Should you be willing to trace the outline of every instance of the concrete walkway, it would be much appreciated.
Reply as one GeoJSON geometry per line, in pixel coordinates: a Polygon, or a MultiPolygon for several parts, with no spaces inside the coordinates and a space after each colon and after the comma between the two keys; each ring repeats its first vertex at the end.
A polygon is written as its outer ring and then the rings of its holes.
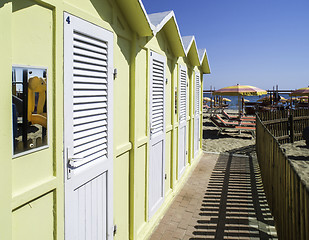
{"type": "Polygon", "coordinates": [[[186,239],[194,240],[201,239],[278,239],[274,225],[274,221],[271,215],[264,192],[258,165],[257,160],[249,156],[204,153],[204,155],[183,188],[175,198],[172,204],[154,231],[150,239],[155,240],[186,239]]]}

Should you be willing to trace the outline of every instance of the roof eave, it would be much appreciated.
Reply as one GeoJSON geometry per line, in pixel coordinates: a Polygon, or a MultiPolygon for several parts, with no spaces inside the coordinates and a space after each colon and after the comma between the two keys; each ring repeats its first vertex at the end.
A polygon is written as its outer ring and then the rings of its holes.
{"type": "MultiPolygon", "coordinates": [[[[177,22],[173,11],[169,11],[169,12],[162,20],[159,24],[157,24],[153,30],[153,34],[154,36],[159,32],[162,30],[166,32],[165,33],[167,37],[171,47],[174,55],[177,57],[185,56],[185,52],[182,40],[177,22]]],[[[154,14],[158,14],[160,13],[156,13],[154,14]]]]}
{"type": "Polygon", "coordinates": [[[193,42],[192,40],[191,46],[187,55],[191,62],[193,66],[200,66],[200,63],[197,49],[195,40],[193,37],[193,42]]]}
{"type": "Polygon", "coordinates": [[[189,60],[193,66],[200,66],[200,63],[199,56],[196,43],[195,38],[194,36],[185,36],[184,35],[183,40],[185,40],[185,49],[186,55],[189,60]]]}
{"type": "Polygon", "coordinates": [[[141,0],[135,1],[137,0],[116,0],[117,3],[122,12],[129,24],[132,29],[140,36],[152,36],[154,27],[150,22],[146,11],[143,4],[142,4],[141,0]]]}
{"type": "Polygon", "coordinates": [[[175,56],[178,57],[183,57],[185,56],[185,52],[182,40],[180,34],[178,26],[176,21],[174,17],[172,17],[164,26],[163,28],[165,29],[165,33],[170,43],[170,45],[175,56]]]}
{"type": "Polygon", "coordinates": [[[208,58],[207,54],[206,49],[205,50],[202,57],[201,62],[202,60],[201,65],[201,67],[204,74],[209,74],[211,73],[209,64],[208,59],[208,58]]]}

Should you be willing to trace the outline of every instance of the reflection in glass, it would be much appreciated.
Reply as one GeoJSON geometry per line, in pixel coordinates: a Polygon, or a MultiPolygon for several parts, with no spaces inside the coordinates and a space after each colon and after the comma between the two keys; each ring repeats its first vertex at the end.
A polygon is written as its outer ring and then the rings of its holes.
{"type": "Polygon", "coordinates": [[[25,151],[42,146],[47,145],[47,103],[46,96],[47,82],[46,69],[13,67],[12,72],[12,105],[13,127],[13,138],[14,154],[16,154],[25,151]]]}

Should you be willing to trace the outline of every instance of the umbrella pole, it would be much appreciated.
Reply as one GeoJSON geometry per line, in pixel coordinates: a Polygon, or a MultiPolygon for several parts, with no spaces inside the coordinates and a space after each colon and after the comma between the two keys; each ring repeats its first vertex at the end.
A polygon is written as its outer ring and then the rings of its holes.
{"type": "Polygon", "coordinates": [[[239,113],[239,118],[241,118],[241,98],[239,94],[238,99],[239,113]]]}

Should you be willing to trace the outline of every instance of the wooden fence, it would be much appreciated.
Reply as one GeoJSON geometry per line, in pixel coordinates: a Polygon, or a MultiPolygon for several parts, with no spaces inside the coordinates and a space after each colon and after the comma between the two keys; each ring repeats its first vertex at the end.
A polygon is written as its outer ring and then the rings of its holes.
{"type": "Polygon", "coordinates": [[[274,111],[262,112],[258,114],[263,123],[267,128],[276,138],[280,143],[286,143],[291,142],[298,141],[302,139],[302,132],[305,127],[309,125],[309,109],[298,109],[296,110],[292,110],[274,111]]]}
{"type": "MultiPolygon", "coordinates": [[[[279,141],[272,133],[281,133],[285,126],[280,126],[268,129],[269,125],[264,124],[259,115],[257,115],[256,128],[256,147],[257,155],[260,166],[262,178],[266,195],[270,208],[275,219],[276,227],[279,239],[286,239],[309,240],[309,189],[300,178],[290,161],[280,147],[279,141]]],[[[286,113],[279,113],[283,115],[276,115],[284,118],[286,113]]],[[[267,124],[266,116],[262,116],[265,120],[267,124]]],[[[287,124],[282,122],[281,121],[281,125],[287,124]]]]}

